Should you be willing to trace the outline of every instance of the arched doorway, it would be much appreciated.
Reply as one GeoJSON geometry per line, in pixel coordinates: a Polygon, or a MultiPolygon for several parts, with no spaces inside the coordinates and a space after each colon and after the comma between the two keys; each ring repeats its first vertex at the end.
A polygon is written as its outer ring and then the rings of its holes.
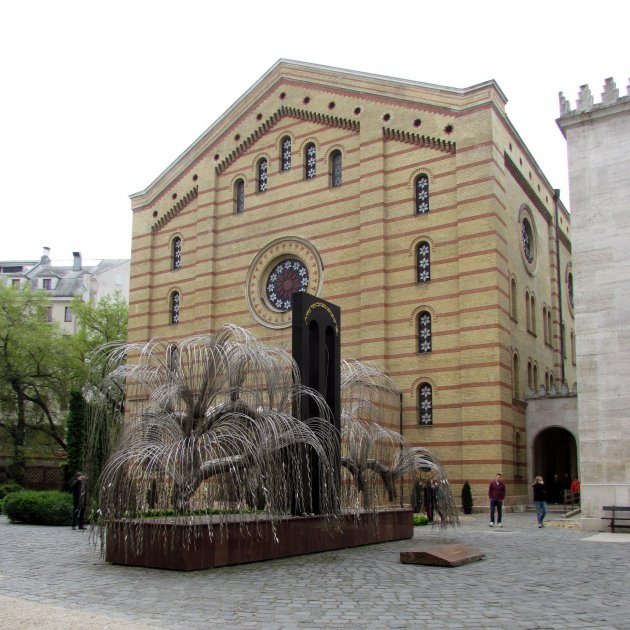
{"type": "Polygon", "coordinates": [[[571,432],[561,427],[551,427],[541,431],[534,439],[533,448],[533,475],[543,475],[549,494],[552,490],[554,475],[558,475],[561,481],[566,473],[570,479],[578,475],[578,457],[576,440],[571,432]]]}

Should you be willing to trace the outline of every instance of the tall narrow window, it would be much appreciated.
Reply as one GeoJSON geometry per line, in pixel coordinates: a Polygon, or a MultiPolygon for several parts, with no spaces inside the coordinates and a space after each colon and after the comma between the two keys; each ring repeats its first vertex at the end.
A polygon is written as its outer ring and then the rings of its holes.
{"type": "Polygon", "coordinates": [[[65,308],[64,315],[64,322],[72,322],[72,314],[71,307],[66,306],[65,308]]]}
{"type": "Polygon", "coordinates": [[[341,186],[342,182],[342,155],[340,150],[336,150],[331,153],[330,160],[330,183],[331,187],[336,187],[341,186]]]}
{"type": "Polygon", "coordinates": [[[538,390],[539,383],[538,378],[538,369],[537,364],[534,364],[533,369],[533,378],[534,390],[538,390]]]}
{"type": "Polygon", "coordinates": [[[531,361],[528,361],[527,369],[528,385],[528,389],[533,389],[533,367],[531,361]]]}
{"type": "Polygon", "coordinates": [[[428,282],[431,278],[430,246],[428,242],[423,241],[418,244],[416,257],[417,271],[417,279],[418,283],[428,282]]]}
{"type": "Polygon", "coordinates": [[[51,290],[52,288],[52,280],[49,278],[45,278],[44,277],[42,286],[44,290],[51,290]]]}
{"type": "Polygon", "coordinates": [[[179,292],[175,291],[171,294],[170,305],[170,321],[173,325],[179,323],[180,313],[180,296],[179,292]]]}
{"type": "Polygon", "coordinates": [[[268,187],[268,164],[266,158],[261,158],[258,163],[257,171],[258,181],[258,192],[261,193],[266,191],[268,187]]]}
{"type": "Polygon", "coordinates": [[[544,376],[545,382],[545,390],[548,392],[550,388],[550,383],[549,374],[548,370],[545,370],[545,378],[544,376]]]}
{"type": "Polygon", "coordinates": [[[530,297],[530,306],[531,328],[531,332],[536,335],[536,302],[533,293],[530,297]]]}
{"type": "Polygon", "coordinates": [[[510,284],[511,292],[510,299],[511,297],[510,313],[511,317],[516,321],[518,320],[517,313],[517,297],[516,293],[517,289],[516,281],[513,277],[510,284]]]}
{"type": "Polygon", "coordinates": [[[239,213],[244,211],[245,207],[245,185],[243,179],[237,179],[234,185],[234,206],[235,212],[239,213]]]}
{"type": "Polygon", "coordinates": [[[426,311],[422,311],[419,315],[418,320],[418,351],[421,353],[430,353],[432,350],[432,322],[430,313],[426,311]]]}
{"type": "Polygon", "coordinates": [[[304,155],[304,179],[313,179],[316,175],[316,147],[314,143],[310,143],[306,145],[304,155]]]}
{"type": "Polygon", "coordinates": [[[531,329],[531,324],[530,301],[530,296],[528,291],[527,290],[525,294],[526,320],[526,327],[529,332],[531,329]]]}
{"type": "Polygon", "coordinates": [[[169,344],[167,351],[167,359],[168,367],[171,372],[176,372],[178,368],[179,360],[179,350],[176,344],[169,344]]]}
{"type": "Polygon", "coordinates": [[[418,416],[419,424],[428,426],[433,424],[432,390],[431,384],[424,382],[419,385],[417,390],[418,406],[418,416]]]}
{"type": "Polygon", "coordinates": [[[180,237],[175,237],[172,242],[172,269],[180,269],[181,265],[182,247],[182,241],[180,237]]]}
{"type": "Polygon", "coordinates": [[[548,339],[548,344],[553,347],[553,339],[552,318],[551,309],[547,309],[547,317],[548,339]]]}
{"type": "Polygon", "coordinates": [[[46,319],[47,322],[50,323],[53,321],[53,311],[52,307],[46,307],[45,315],[46,319]]]}
{"type": "Polygon", "coordinates": [[[429,212],[429,177],[425,174],[420,174],[415,181],[415,206],[416,214],[425,214],[429,212]]]}
{"type": "Polygon", "coordinates": [[[287,136],[282,139],[281,144],[281,171],[289,171],[291,168],[291,138],[287,136]]]}
{"type": "Polygon", "coordinates": [[[520,396],[520,392],[519,369],[519,359],[517,354],[513,354],[513,371],[512,375],[513,383],[513,397],[519,400],[520,396]]]}
{"type": "Polygon", "coordinates": [[[571,359],[574,366],[576,363],[575,343],[575,339],[573,331],[572,330],[570,334],[571,352],[571,359]]]}
{"type": "Polygon", "coordinates": [[[542,312],[543,324],[543,335],[544,343],[548,343],[548,337],[547,316],[547,310],[546,306],[543,306],[542,312]]]}

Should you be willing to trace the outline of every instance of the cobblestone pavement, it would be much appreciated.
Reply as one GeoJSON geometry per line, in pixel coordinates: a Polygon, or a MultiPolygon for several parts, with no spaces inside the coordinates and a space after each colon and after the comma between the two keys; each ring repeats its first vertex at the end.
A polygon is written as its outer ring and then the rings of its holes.
{"type": "Polygon", "coordinates": [[[630,629],[630,543],[630,534],[602,536],[615,542],[599,541],[593,534],[574,529],[549,526],[538,530],[533,513],[506,515],[504,529],[489,528],[485,516],[464,517],[461,528],[444,532],[427,527],[417,528],[411,540],[246,565],[185,573],[108,565],[88,542],[88,533],[65,528],[12,525],[0,516],[0,628],[144,629],[253,628],[268,630],[298,628],[480,628],[530,629],[597,628],[630,629]],[[427,567],[399,563],[399,551],[426,544],[456,542],[473,546],[486,554],[486,560],[455,568],[427,567]]]}

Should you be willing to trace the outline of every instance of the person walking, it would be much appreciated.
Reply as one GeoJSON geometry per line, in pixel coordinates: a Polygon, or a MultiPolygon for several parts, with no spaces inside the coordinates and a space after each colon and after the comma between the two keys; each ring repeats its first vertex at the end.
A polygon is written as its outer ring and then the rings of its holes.
{"type": "Polygon", "coordinates": [[[70,486],[73,497],[72,526],[73,531],[77,529],[84,530],[84,518],[86,501],[85,492],[85,477],[82,472],[77,472],[70,486]]]}
{"type": "Polygon", "coordinates": [[[547,494],[543,478],[542,476],[536,476],[534,483],[532,484],[534,501],[536,508],[538,528],[544,527],[544,519],[547,513],[547,494]]]}
{"type": "Polygon", "coordinates": [[[488,494],[490,501],[490,527],[494,527],[494,515],[496,509],[497,515],[497,526],[502,528],[502,509],[504,498],[505,500],[506,489],[501,472],[496,474],[495,480],[490,482],[488,494]]]}

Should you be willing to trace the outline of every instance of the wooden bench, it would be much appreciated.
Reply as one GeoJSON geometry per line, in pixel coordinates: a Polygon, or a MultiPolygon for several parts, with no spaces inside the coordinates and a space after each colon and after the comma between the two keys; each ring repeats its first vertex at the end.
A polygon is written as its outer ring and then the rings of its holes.
{"type": "Polygon", "coordinates": [[[602,517],[602,520],[609,520],[610,524],[611,532],[614,533],[616,528],[630,529],[630,506],[617,506],[613,505],[611,506],[603,506],[602,510],[606,512],[612,512],[612,516],[608,516],[602,517]],[[623,521],[620,525],[619,521],[623,521]]]}

